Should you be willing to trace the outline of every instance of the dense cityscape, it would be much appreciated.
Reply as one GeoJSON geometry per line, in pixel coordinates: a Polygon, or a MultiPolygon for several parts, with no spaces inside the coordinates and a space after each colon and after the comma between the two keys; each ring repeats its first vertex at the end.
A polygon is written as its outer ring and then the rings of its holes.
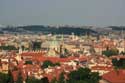
{"type": "Polygon", "coordinates": [[[0,0],[0,83],[125,83],[125,0],[0,0]]]}
{"type": "MultiPolygon", "coordinates": [[[[80,35],[76,35],[75,31],[73,32],[68,32],[71,34],[63,34],[63,32],[59,34],[45,33],[38,34],[32,33],[27,34],[17,33],[13,32],[13,33],[6,32],[0,34],[0,83],[125,83],[125,55],[124,57],[125,51],[124,29],[122,29],[118,28],[121,30],[112,31],[112,29],[107,29],[110,31],[103,31],[104,35],[96,32],[96,34],[91,34],[90,30],[85,31],[84,33],[80,35]]],[[[13,31],[13,28],[9,28],[9,30],[12,29],[13,31]]]]}

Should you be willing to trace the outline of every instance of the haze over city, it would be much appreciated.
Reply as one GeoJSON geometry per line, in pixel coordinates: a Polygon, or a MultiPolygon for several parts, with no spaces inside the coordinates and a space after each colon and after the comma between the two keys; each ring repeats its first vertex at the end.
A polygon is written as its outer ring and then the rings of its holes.
{"type": "Polygon", "coordinates": [[[0,24],[7,25],[61,25],[84,25],[103,26],[111,26],[109,25],[118,26],[124,26],[125,24],[125,10],[124,12],[125,7],[124,2],[125,4],[125,0],[0,0],[0,24]]]}
{"type": "Polygon", "coordinates": [[[0,83],[125,83],[125,10],[125,0],[0,0],[0,83]]]}

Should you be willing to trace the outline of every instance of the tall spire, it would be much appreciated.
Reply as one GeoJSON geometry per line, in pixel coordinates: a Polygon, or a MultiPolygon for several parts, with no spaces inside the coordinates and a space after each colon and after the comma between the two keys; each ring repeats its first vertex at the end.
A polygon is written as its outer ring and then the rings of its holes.
{"type": "Polygon", "coordinates": [[[20,55],[23,51],[22,52],[22,47],[20,47],[19,49],[19,53],[20,55]]]}

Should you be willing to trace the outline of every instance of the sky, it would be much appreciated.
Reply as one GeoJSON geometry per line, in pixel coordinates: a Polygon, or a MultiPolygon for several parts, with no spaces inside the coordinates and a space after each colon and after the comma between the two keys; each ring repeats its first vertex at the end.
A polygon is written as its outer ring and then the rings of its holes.
{"type": "Polygon", "coordinates": [[[125,26],[125,0],[0,0],[0,24],[9,25],[83,25],[104,26],[125,26]]]}

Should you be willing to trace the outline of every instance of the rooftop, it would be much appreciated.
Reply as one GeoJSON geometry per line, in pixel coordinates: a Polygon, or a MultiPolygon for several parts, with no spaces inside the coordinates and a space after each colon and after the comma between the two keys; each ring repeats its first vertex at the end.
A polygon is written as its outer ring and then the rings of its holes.
{"type": "Polygon", "coordinates": [[[125,70],[115,70],[111,71],[103,75],[102,78],[107,81],[111,83],[125,83],[125,70]]]}

